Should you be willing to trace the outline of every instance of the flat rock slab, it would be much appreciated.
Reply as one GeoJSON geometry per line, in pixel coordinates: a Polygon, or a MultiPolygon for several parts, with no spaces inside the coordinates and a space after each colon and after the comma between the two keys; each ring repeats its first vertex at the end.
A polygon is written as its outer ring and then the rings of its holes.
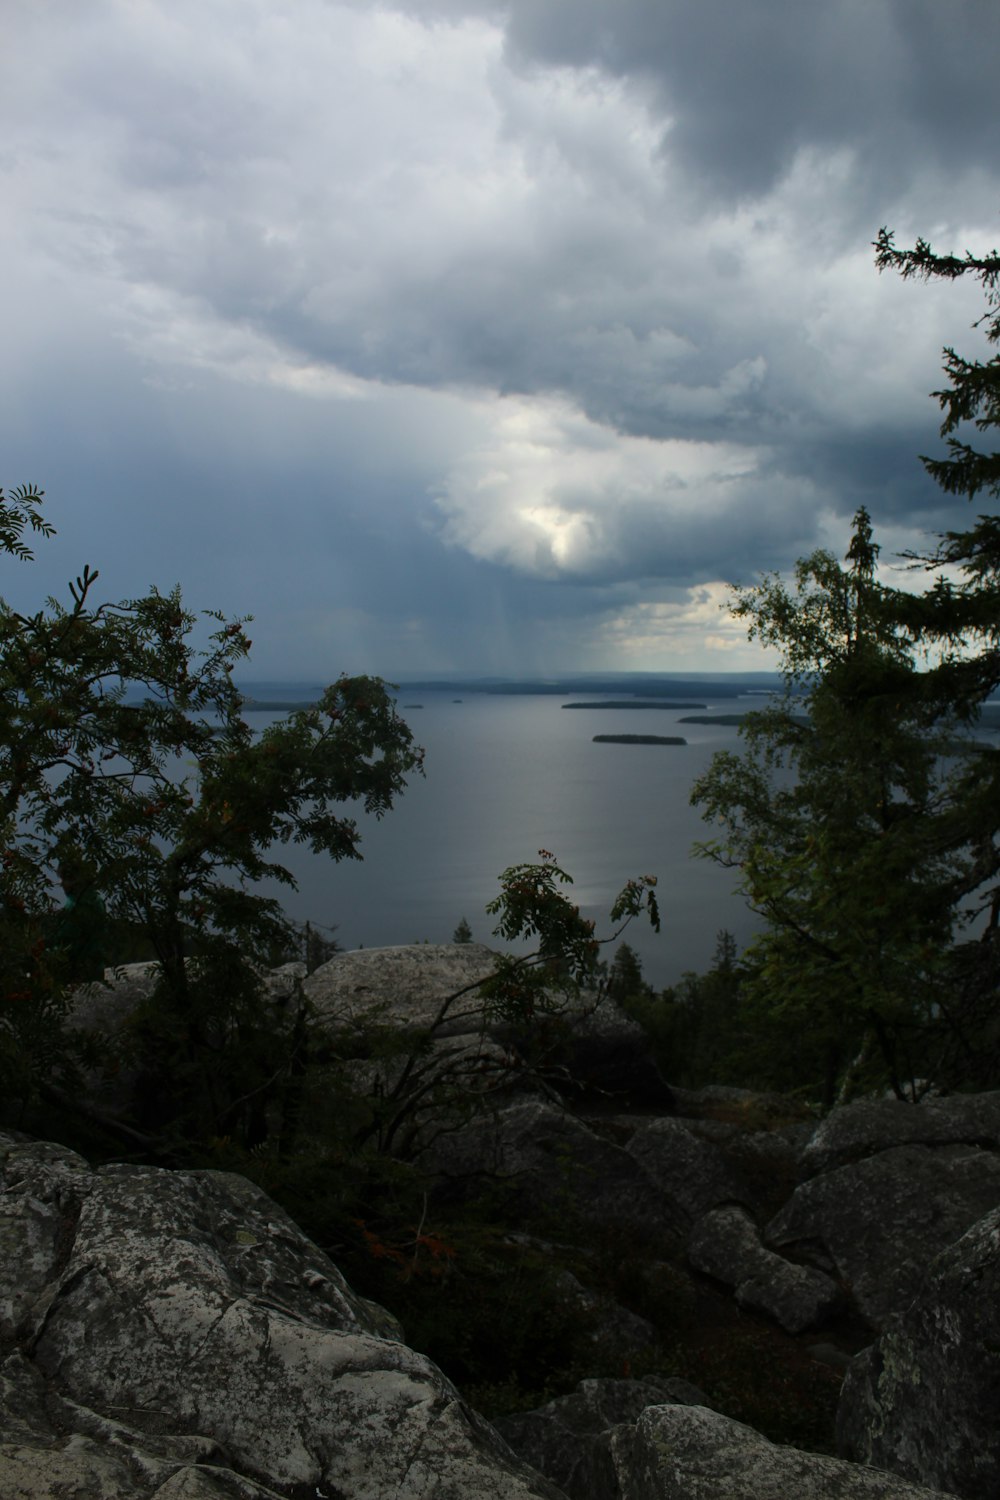
{"type": "Polygon", "coordinates": [[[1000,1091],[974,1095],[960,1095],[928,1099],[916,1105],[889,1099],[862,1099],[831,1111],[816,1128],[800,1153],[800,1167],[803,1175],[811,1176],[847,1165],[896,1146],[966,1144],[1000,1149],[1000,1091]]]}
{"type": "Polygon", "coordinates": [[[996,1428],[1000,1411],[1000,1210],[987,1216],[933,1262],[914,1302],[873,1346],[855,1359],[845,1380],[837,1422],[839,1451],[858,1461],[878,1464],[910,1477],[919,1476],[972,1500],[1000,1495],[1000,1447],[996,1428]]]}
{"type": "Polygon", "coordinates": [[[928,1489],[887,1473],[830,1457],[772,1444],[751,1429],[706,1408],[674,1405],[648,1407],[633,1426],[618,1427],[610,1437],[622,1500],[942,1500],[946,1492],[928,1489]]]}
{"type": "Polygon", "coordinates": [[[876,1329],[883,1329],[893,1314],[904,1310],[917,1292],[930,1261],[993,1208],[1000,1207],[1000,1156],[965,1145],[899,1146],[801,1184],[786,1205],[766,1228],[765,1239],[778,1252],[831,1258],[839,1275],[849,1286],[859,1311],[876,1329]]]}
{"type": "Polygon", "coordinates": [[[264,1193],[234,1174],[117,1166],[94,1171],[72,1153],[0,1137],[4,1332],[31,1355],[30,1366],[17,1355],[0,1392],[0,1428],[9,1447],[0,1453],[0,1496],[55,1494],[79,1453],[81,1481],[65,1492],[78,1500],[115,1500],[155,1494],[163,1499],[278,1493],[349,1495],[355,1500],[503,1500],[558,1496],[559,1491],[518,1461],[491,1427],[468,1408],[435,1366],[397,1340],[394,1319],[354,1294],[333,1265],[264,1193]],[[46,1399],[59,1405],[54,1437],[25,1426],[30,1381],[43,1381],[46,1399]],[[91,1444],[109,1440],[110,1424],[121,1429],[121,1455],[131,1453],[129,1489],[120,1488],[112,1460],[102,1472],[91,1444]],[[214,1490],[206,1466],[225,1471],[214,1490]],[[26,1263],[25,1291],[18,1296],[18,1275],[26,1263]]]}

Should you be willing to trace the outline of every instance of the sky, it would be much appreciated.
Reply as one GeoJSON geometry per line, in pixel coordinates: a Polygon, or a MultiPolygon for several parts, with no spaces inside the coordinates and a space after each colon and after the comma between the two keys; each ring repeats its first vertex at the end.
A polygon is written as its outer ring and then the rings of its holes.
{"type": "Polygon", "coordinates": [[[28,565],[5,561],[0,593],[33,608],[91,563],[109,599],[180,585],[188,606],[254,616],[250,677],[331,680],[344,670],[401,678],[453,674],[552,675],[577,671],[742,671],[773,665],[725,612],[729,590],[823,546],[843,554],[856,507],[867,505],[886,558],[969,515],[925,476],[917,454],[937,452],[942,345],[983,356],[978,286],[917,284],[875,271],[871,241],[886,224],[904,247],[923,234],[940,252],[986,252],[999,242],[1000,6],[974,0],[532,0],[4,0],[0,54],[0,418],[1,484],[39,483],[58,534],[28,565]]]}

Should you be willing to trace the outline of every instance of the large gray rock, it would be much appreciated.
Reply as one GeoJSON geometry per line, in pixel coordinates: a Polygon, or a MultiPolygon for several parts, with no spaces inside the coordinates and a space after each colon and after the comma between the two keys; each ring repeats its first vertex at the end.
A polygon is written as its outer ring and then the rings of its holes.
{"type": "Polygon", "coordinates": [[[846,1456],[928,1481],[973,1500],[1000,1495],[1000,1444],[997,1437],[1000,1412],[1000,1213],[989,1214],[933,1262],[917,1298],[875,1345],[855,1359],[845,1381],[838,1416],[838,1447],[846,1456]]]}
{"type": "Polygon", "coordinates": [[[838,1286],[820,1270],[790,1262],[764,1246],[754,1221],[741,1207],[728,1205],[705,1214],[696,1225],[688,1242],[688,1258],[693,1266],[734,1288],[737,1302],[742,1306],[771,1316],[787,1331],[794,1335],[824,1323],[837,1309],[841,1300],[838,1286]]]}
{"type": "MultiPolygon", "coordinates": [[[[850,1288],[858,1309],[875,1328],[882,1329],[894,1313],[904,1310],[917,1291],[929,1261],[1000,1203],[1000,1156],[965,1145],[921,1146],[909,1145],[890,1149],[802,1184],[766,1230],[765,1238],[773,1249],[805,1258],[822,1267],[832,1266],[850,1288]]],[[[916,1115],[916,1107],[900,1106],[916,1115]]]]}
{"type": "Polygon", "coordinates": [[[659,1345],[659,1337],[653,1324],[612,1299],[593,1292],[567,1269],[556,1274],[555,1280],[562,1305],[576,1312],[588,1327],[588,1336],[594,1350],[595,1359],[603,1366],[611,1359],[620,1367],[629,1365],[637,1355],[647,1355],[659,1345]]]}
{"type": "Polygon", "coordinates": [[[233,1470],[223,1449],[208,1437],[159,1434],[100,1414],[57,1395],[21,1353],[10,1354],[0,1367],[0,1418],[4,1437],[0,1443],[0,1488],[5,1500],[127,1500],[150,1496],[160,1500],[283,1500],[274,1489],[233,1470]]]}
{"type": "Polygon", "coordinates": [[[718,1145],[693,1133],[682,1120],[668,1117],[648,1121],[634,1133],[626,1148],[629,1154],[671,1199],[679,1204],[693,1220],[720,1204],[735,1202],[749,1206],[752,1196],[742,1177],[727,1159],[718,1145]]]}
{"type": "Polygon", "coordinates": [[[645,1030],[610,999],[585,993],[571,1003],[566,1003],[548,1026],[540,1047],[539,1038],[512,1028],[500,1032],[529,1056],[535,1057],[542,1076],[572,1104],[605,1104],[613,1102],[627,1108],[653,1108],[668,1112],[674,1110],[674,1092],[664,1080],[654,1060],[650,1039],[645,1030]]]}
{"type": "Polygon", "coordinates": [[[646,1407],[673,1400],[695,1405],[704,1401],[703,1394],[683,1380],[651,1376],[641,1380],[585,1379],[571,1395],[558,1397],[537,1410],[496,1419],[496,1427],[523,1459],[566,1491],[571,1500],[617,1500],[620,1490],[611,1451],[610,1430],[623,1423],[634,1424],[646,1407]]]}
{"type": "Polygon", "coordinates": [[[354,1295],[335,1267],[263,1193],[236,1175],[121,1166],[94,1171],[70,1151],[0,1138],[0,1346],[14,1356],[4,1368],[0,1495],[59,1495],[59,1483],[77,1500],[123,1500],[155,1494],[162,1499],[301,1493],[351,1496],[353,1500],[448,1500],[556,1497],[557,1490],[522,1464],[431,1363],[402,1344],[390,1316],[354,1295]],[[50,1430],[26,1420],[30,1410],[47,1413],[50,1430]],[[121,1483],[120,1459],[128,1470],[128,1486],[121,1483]]]}
{"type": "Polygon", "coordinates": [[[565,1109],[543,1100],[528,1099],[475,1118],[461,1130],[441,1136],[424,1155],[421,1165],[462,1189],[470,1181],[486,1178],[504,1182],[520,1211],[550,1219],[554,1227],[567,1220],[603,1226],[624,1225],[657,1242],[661,1255],[675,1246],[679,1234],[686,1231],[689,1219],[680,1206],[667,1198],[625,1150],[601,1137],[565,1109]]]}
{"type": "MultiPolygon", "coordinates": [[[[391,1145],[413,1155],[439,1120],[420,1103],[434,1095],[434,1109],[449,1129],[488,1093],[565,1095],[576,1101],[612,1099],[670,1110],[673,1096],[654,1064],[648,1037],[619,1007],[593,993],[557,995],[529,1029],[493,1014],[479,987],[494,972],[497,955],[482,944],[420,944],[340,953],[307,977],[303,963],[290,963],[261,976],[276,1024],[293,1027],[303,997],[322,1026],[337,1033],[335,1047],[356,1090],[390,1098],[406,1074],[400,1113],[406,1124],[391,1145]]],[[[157,981],[157,965],[142,963],[106,971],[105,983],[83,986],[74,996],[70,1026],[118,1033],[151,994],[157,981]]],[[[152,1094],[133,1066],[118,1066],[104,1077],[95,1072],[86,1079],[93,1102],[112,1118],[143,1117],[152,1094]]]]}
{"type": "MultiPolygon", "coordinates": [[[[95,1066],[83,1073],[88,1102],[112,1120],[121,1121],[130,1116],[141,1120],[146,1114],[151,1094],[162,1086],[152,1082],[135,1061],[129,1026],[152,996],[159,979],[159,965],[154,962],[139,962],[106,968],[103,981],[87,983],[75,991],[66,1025],[71,1032],[87,1031],[107,1037],[111,1044],[98,1049],[108,1060],[103,1067],[95,1066]],[[126,1047],[119,1046],[124,1034],[126,1047]]],[[[306,974],[306,964],[291,961],[261,975],[264,994],[270,1008],[270,1018],[279,1030],[293,1027],[299,999],[298,987],[306,974]]]]}
{"type": "Polygon", "coordinates": [[[552,996],[552,1008],[531,1029],[491,1016],[477,985],[493,973],[497,955],[483,944],[431,944],[360,950],[339,954],[309,977],[304,987],[320,1018],[336,1026],[383,1024],[413,1035],[432,1030],[436,1038],[488,1035],[527,1058],[553,1086],[573,1099],[619,1097],[631,1103],[670,1109],[673,1095],[653,1062],[649,1039],[643,1029],[616,1005],[594,993],[552,996]]]}
{"type": "Polygon", "coordinates": [[[941,1500],[942,1492],[915,1485],[890,1474],[823,1455],[772,1444],[750,1428],[703,1407],[670,1405],[649,1407],[632,1426],[618,1427],[610,1436],[622,1500],[941,1500]]]}
{"type": "Polygon", "coordinates": [[[958,1095],[942,1098],[929,1098],[916,1105],[891,1099],[862,1099],[831,1111],[817,1127],[801,1152],[800,1163],[803,1175],[810,1176],[862,1160],[877,1153],[902,1145],[977,1145],[994,1149],[1000,1147],[1000,1091],[976,1095],[958,1095]]]}
{"type": "Polygon", "coordinates": [[[496,956],[483,944],[422,944],[351,951],[338,954],[306,979],[303,988],[322,1021],[343,1026],[379,1020],[405,1032],[418,1033],[433,1027],[438,1036],[466,1035],[484,1030],[483,1008],[476,985],[492,973],[496,956]]]}

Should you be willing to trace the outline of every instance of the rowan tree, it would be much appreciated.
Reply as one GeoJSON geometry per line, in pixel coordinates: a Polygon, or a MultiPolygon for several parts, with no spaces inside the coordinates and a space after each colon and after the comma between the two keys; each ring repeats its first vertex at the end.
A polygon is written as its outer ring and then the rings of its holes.
{"type": "MultiPolygon", "coordinates": [[[[258,889],[265,876],[291,887],[294,877],[274,856],[274,846],[295,841],[335,860],[359,857],[359,826],[343,805],[359,803],[377,818],[387,811],[422,758],[380,679],[342,677],[316,703],[254,734],[231,674],[250,649],[245,620],[186,610],[177,589],[117,603],[95,601],[98,574],[87,566],[69,587],[69,599],[24,616],[0,600],[0,809],[3,843],[0,890],[4,928],[0,1028],[9,1086],[24,1092],[51,1074],[57,1055],[68,1065],[61,1023],[72,983],[84,977],[58,905],[60,881],[70,898],[145,936],[159,969],[160,987],[146,1020],[146,1050],[160,1077],[148,1091],[178,1128],[201,1138],[241,1130],[267,1079],[282,1070],[282,1047],[261,1000],[259,970],[269,951],[288,942],[292,931],[278,902],[258,889]]],[[[36,487],[21,487],[0,502],[0,549],[30,561],[23,533],[51,534],[36,487]]]]}

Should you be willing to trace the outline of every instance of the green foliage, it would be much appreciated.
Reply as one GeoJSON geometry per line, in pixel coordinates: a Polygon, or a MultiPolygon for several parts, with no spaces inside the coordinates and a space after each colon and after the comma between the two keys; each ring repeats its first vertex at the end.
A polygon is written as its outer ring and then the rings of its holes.
{"type": "Polygon", "coordinates": [[[510,943],[530,938],[537,941],[536,951],[524,958],[501,954],[482,992],[492,1017],[517,1022],[529,1021],[537,1014],[560,1009],[560,996],[596,985],[600,970],[601,947],[616,940],[632,921],[644,914],[657,932],[660,926],[655,875],[630,878],[612,905],[610,916],[617,929],[606,938],[597,938],[594,920],[583,917],[578,906],[570,901],[562,887],[572,884],[572,878],[557,863],[551,851],[539,850],[539,863],[514,865],[502,873],[500,895],[487,906],[487,912],[500,918],[493,932],[510,943]]]}
{"type": "Polygon", "coordinates": [[[500,918],[494,932],[508,940],[536,939],[534,951],[496,955],[490,972],[443,997],[419,1033],[405,1033],[376,1011],[359,1024],[353,1041],[337,1034],[331,1044],[345,1056],[345,1046],[369,1064],[369,1089],[354,1138],[354,1147],[414,1160],[438,1135],[454,1130],[491,1107],[494,1096],[510,1085],[512,1070],[533,1066],[558,1038],[561,1014],[570,1000],[597,980],[601,945],[614,941],[634,918],[644,913],[658,926],[654,876],[629,881],[611,909],[619,928],[608,937],[598,938],[593,920],[584,918],[562,889],[573,882],[548,851],[540,851],[541,863],[512,866],[500,876],[501,892],[486,910],[500,918]],[[483,1022],[498,1024],[517,1041],[517,1052],[499,1053],[481,1044],[483,1022]],[[438,1042],[469,1020],[481,1039],[442,1052],[438,1042]]]}
{"type": "MultiPolygon", "coordinates": [[[[87,567],[69,588],[70,599],[24,616],[0,601],[0,815],[2,819],[0,1033],[9,1070],[19,1073],[24,1094],[50,1073],[68,986],[80,977],[80,943],[64,917],[55,923],[55,882],[61,878],[68,894],[85,887],[92,912],[103,911],[111,925],[144,934],[160,968],[160,986],[142,1040],[165,1083],[155,1125],[205,1138],[234,1128],[237,1102],[264,1089],[275,1073],[260,996],[258,967],[292,932],[278,904],[255,887],[264,876],[293,885],[289,871],[272,857],[274,846],[296,841],[334,859],[359,857],[357,823],[340,808],[355,801],[377,817],[387,811],[421,758],[380,680],[344,677],[327,689],[320,701],[253,736],[231,673],[250,648],[244,621],[204,611],[208,639],[197,645],[199,619],[183,607],[178,590],[117,603],[94,602],[97,573],[87,567]]],[[[39,512],[41,491],[22,488],[0,504],[0,546],[20,557],[30,556],[20,539],[25,528],[51,533],[39,512]]],[[[285,1036],[271,1036],[280,1056],[285,1036]]]]}
{"type": "Polygon", "coordinates": [[[628,1001],[651,994],[650,986],[644,981],[641,960],[638,955],[628,944],[623,942],[617,947],[604,981],[604,989],[607,996],[619,1005],[625,1005],[628,1001]]]}
{"type": "MultiPolygon", "coordinates": [[[[947,439],[949,458],[921,457],[930,474],[946,492],[973,499],[981,489],[996,498],[1000,493],[1000,453],[984,453],[956,434],[969,422],[981,433],[1000,426],[1000,356],[995,355],[986,362],[961,357],[951,346],[944,349],[944,370],[951,383],[934,393],[944,414],[940,433],[947,439]]],[[[981,283],[988,307],[975,326],[982,326],[989,345],[1000,345],[1000,256],[995,249],[985,256],[973,256],[968,250],[963,257],[935,254],[927,240],[919,238],[912,250],[900,250],[895,246],[893,233],[883,226],[875,243],[877,269],[894,269],[904,278],[955,280],[969,274],[981,283]]],[[[993,547],[998,539],[997,518],[989,518],[986,533],[993,547]]],[[[973,560],[986,536],[978,538],[976,547],[965,553],[966,560],[973,560]]],[[[958,534],[968,543],[972,533],[958,534]]]]}
{"type": "MultiPolygon", "coordinates": [[[[826,552],[799,563],[793,593],[776,576],[736,593],[735,612],[748,621],[750,636],[781,650],[786,684],[783,700],[744,722],[744,753],[717,757],[692,796],[726,831],[700,851],[739,870],[743,892],[770,925],[751,953],[746,996],[825,1052],[823,1087],[828,1101],[853,1083],[889,1081],[900,1094],[917,1073],[967,1087],[989,1085],[998,1059],[997,986],[1000,969],[1000,755],[962,737],[1000,681],[1000,520],[981,514],[968,529],[945,532],[934,552],[910,560],[933,575],[923,594],[879,584],[869,517],[858,512],[845,570],[826,552]]],[[[1000,426],[1000,354],[982,361],[944,350],[947,386],[936,392],[949,456],[922,461],[948,494],[1000,496],[1000,453],[980,451],[973,437],[1000,426]]],[[[978,322],[991,346],[1000,342],[1000,256],[937,256],[924,239],[901,251],[883,228],[876,243],[877,265],[913,278],[975,276],[986,292],[987,310],[978,322]]]]}
{"type": "Polygon", "coordinates": [[[54,535],[54,527],[42,516],[40,507],[44,492],[33,485],[23,485],[15,488],[7,498],[0,486],[0,550],[23,561],[33,560],[33,554],[23,540],[25,530],[47,537],[54,535]]]}
{"type": "Polygon", "coordinates": [[[934,1022],[959,901],[977,884],[978,866],[965,804],[966,762],[945,759],[959,732],[956,716],[925,693],[909,633],[899,620],[899,594],[875,580],[877,552],[866,511],[857,512],[846,570],[824,551],[797,564],[794,594],[776,576],[736,593],[734,612],[749,621],[749,635],[781,650],[785,690],[779,702],[747,717],[742,728],[743,754],[718,754],[691,792],[706,817],[723,825],[725,836],[699,846],[699,851],[738,871],[747,901],[769,921],[767,931],[751,945],[744,989],[749,1005],[775,1014],[823,1056],[821,1084],[827,1103],[848,1083],[851,1064],[878,1054],[883,1075],[899,1092],[915,1070],[919,1040],[934,1022]]]}
{"type": "Polygon", "coordinates": [[[641,1023],[653,1042],[655,1059],[661,1071],[672,1083],[686,1088],[718,1083],[745,1085],[758,1083],[748,1054],[746,1028],[742,1025],[739,1002],[743,968],[737,964],[734,941],[728,932],[719,933],[713,965],[705,974],[686,973],[678,984],[656,995],[646,985],[621,997],[628,1013],[641,1023]]]}
{"type": "Polygon", "coordinates": [[[473,940],[473,936],[471,928],[464,915],[460,920],[454,931],[452,941],[456,944],[470,944],[473,940]]]}

